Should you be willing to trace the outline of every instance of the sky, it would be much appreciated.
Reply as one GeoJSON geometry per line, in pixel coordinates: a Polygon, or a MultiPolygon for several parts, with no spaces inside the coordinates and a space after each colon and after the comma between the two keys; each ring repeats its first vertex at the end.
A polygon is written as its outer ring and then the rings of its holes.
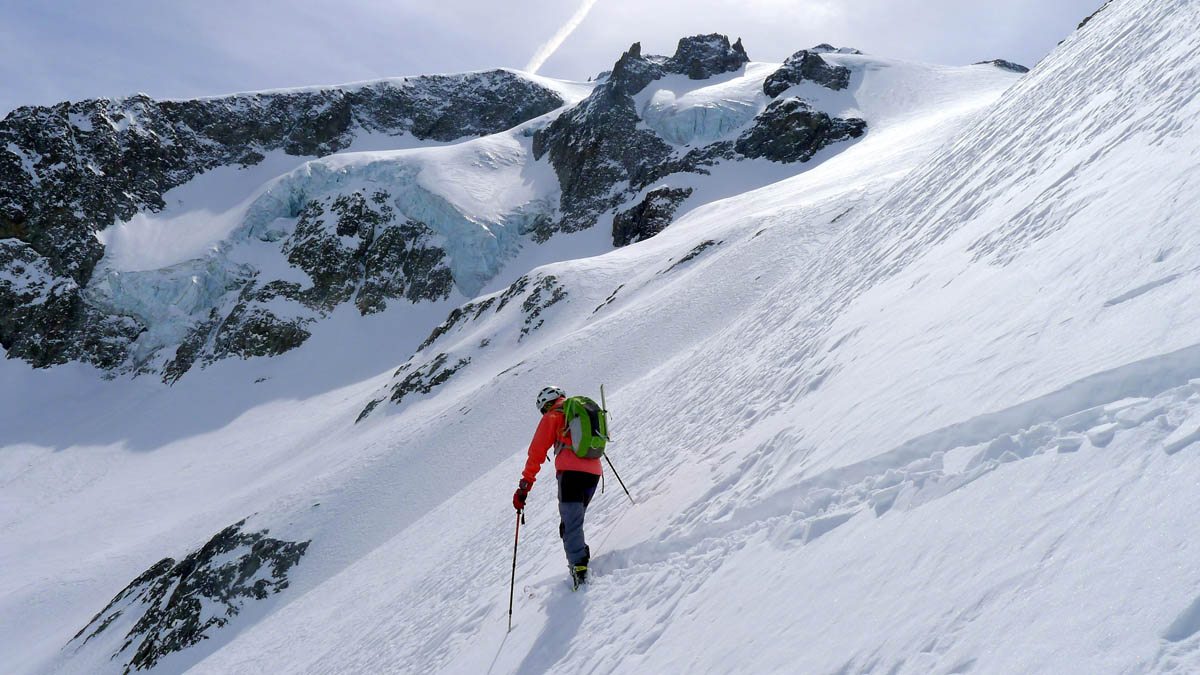
{"type": "Polygon", "coordinates": [[[1103,0],[1010,0],[1004,3],[951,0],[543,0],[344,0],[335,3],[303,0],[0,0],[0,116],[20,105],[40,105],[92,97],[120,97],[143,91],[157,98],[180,98],[263,89],[349,82],[392,76],[476,70],[500,66],[520,68],[539,62],[542,75],[581,80],[607,69],[636,40],[647,53],[672,54],[679,36],[716,32],[742,39],[753,61],[781,61],[796,51],[825,41],[883,56],[956,65],[1003,57],[1032,67],[1103,0]]]}

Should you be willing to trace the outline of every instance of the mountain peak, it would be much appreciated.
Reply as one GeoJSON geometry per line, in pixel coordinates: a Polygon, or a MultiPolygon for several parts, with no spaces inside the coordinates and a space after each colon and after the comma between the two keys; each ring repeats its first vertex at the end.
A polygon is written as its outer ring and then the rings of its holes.
{"type": "Polygon", "coordinates": [[[716,74],[739,70],[749,59],[739,37],[731,46],[727,35],[714,33],[680,38],[675,54],[663,64],[665,71],[688,75],[689,79],[706,79],[716,74]]]}
{"type": "Polygon", "coordinates": [[[675,53],[670,58],[659,55],[643,55],[640,42],[635,42],[617,61],[608,77],[623,94],[633,95],[640,91],[651,82],[668,74],[683,74],[694,80],[703,80],[718,74],[737,71],[750,61],[739,37],[732,45],[727,35],[721,34],[714,33],[680,38],[675,53]]]}

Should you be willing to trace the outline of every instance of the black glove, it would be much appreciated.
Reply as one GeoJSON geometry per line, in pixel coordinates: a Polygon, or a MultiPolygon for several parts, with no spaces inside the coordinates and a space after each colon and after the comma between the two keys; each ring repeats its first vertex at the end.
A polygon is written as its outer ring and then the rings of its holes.
{"type": "Polygon", "coordinates": [[[519,511],[523,510],[525,506],[529,491],[531,487],[531,483],[526,480],[520,480],[518,488],[514,494],[513,501],[514,508],[519,511]]]}

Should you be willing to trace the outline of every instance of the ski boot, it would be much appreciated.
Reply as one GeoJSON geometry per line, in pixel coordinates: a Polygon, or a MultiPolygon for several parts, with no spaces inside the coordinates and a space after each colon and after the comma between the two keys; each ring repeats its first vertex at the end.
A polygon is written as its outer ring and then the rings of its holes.
{"type": "Polygon", "coordinates": [[[573,585],[572,590],[577,590],[582,585],[586,583],[587,571],[587,564],[581,564],[579,565],[571,565],[570,568],[571,579],[573,585]]]}

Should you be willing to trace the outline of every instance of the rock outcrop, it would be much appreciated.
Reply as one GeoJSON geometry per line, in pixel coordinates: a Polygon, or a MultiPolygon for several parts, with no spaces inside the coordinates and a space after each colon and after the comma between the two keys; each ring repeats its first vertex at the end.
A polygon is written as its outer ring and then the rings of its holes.
{"type": "Polygon", "coordinates": [[[414,395],[428,394],[450,381],[453,376],[471,364],[473,354],[497,342],[517,345],[545,325],[553,307],[568,300],[569,294],[561,280],[554,275],[537,274],[521,276],[503,291],[463,305],[451,311],[446,320],[435,328],[413,356],[393,373],[392,381],[369,401],[356,419],[356,423],[365,419],[385,401],[400,404],[414,395]],[[448,344],[454,335],[473,325],[491,321],[498,321],[498,328],[489,332],[479,343],[468,346],[448,344]],[[429,349],[436,344],[441,344],[438,350],[429,349]]]}
{"type": "Polygon", "coordinates": [[[763,91],[767,96],[775,98],[791,87],[806,81],[811,81],[836,91],[848,88],[851,72],[847,67],[830,65],[814,51],[801,50],[788,58],[783,65],[764,80],[763,91]]]}
{"type": "Polygon", "coordinates": [[[558,178],[561,190],[560,205],[561,217],[555,229],[566,232],[577,231],[594,225],[599,214],[620,204],[627,197],[612,194],[614,186],[636,182],[670,157],[673,151],[671,146],[651,132],[638,127],[640,121],[632,96],[663,74],[662,67],[640,56],[640,45],[635,44],[617,62],[609,79],[578,105],[562,114],[532,138],[535,160],[547,156],[558,178]]]}
{"type": "Polygon", "coordinates": [[[827,43],[822,43],[809,49],[808,51],[818,54],[825,54],[829,53],[861,55],[864,53],[855,48],[845,47],[839,48],[827,43]]]}
{"type": "Polygon", "coordinates": [[[1106,0],[1097,10],[1083,19],[1077,26],[1077,31],[1082,29],[1111,4],[1112,0],[1106,0]]]}
{"type": "Polygon", "coordinates": [[[665,72],[683,74],[694,80],[703,80],[722,73],[737,71],[750,60],[739,38],[731,46],[727,36],[716,34],[709,34],[683,38],[678,42],[676,53],[662,65],[665,72]]]}
{"type": "Polygon", "coordinates": [[[996,59],[994,60],[978,62],[972,65],[991,65],[1001,69],[1016,73],[1024,74],[1029,72],[1029,68],[1019,64],[1002,59],[996,59]]]}
{"type": "Polygon", "coordinates": [[[198,550],[179,560],[164,558],[145,571],[120,592],[68,643],[68,647],[82,648],[108,631],[126,630],[111,658],[124,661],[124,673],[151,669],[163,658],[211,637],[214,632],[226,625],[252,601],[265,599],[289,586],[288,574],[306,552],[310,542],[289,542],[267,537],[267,531],[242,532],[243,520],[222,530],[198,550]]]}
{"type": "Polygon", "coordinates": [[[798,98],[789,98],[773,101],[758,117],[755,124],[736,140],[735,149],[743,156],[754,158],[762,157],[776,162],[807,162],[820,150],[833,143],[861,137],[866,131],[866,121],[856,118],[844,119],[831,117],[825,113],[814,110],[811,105],[798,98]]]}
{"type": "Polygon", "coordinates": [[[613,244],[619,247],[647,239],[659,233],[671,223],[678,207],[692,192],[692,188],[673,188],[665,187],[648,192],[641,202],[632,208],[615,215],[613,222],[613,244]]]}

